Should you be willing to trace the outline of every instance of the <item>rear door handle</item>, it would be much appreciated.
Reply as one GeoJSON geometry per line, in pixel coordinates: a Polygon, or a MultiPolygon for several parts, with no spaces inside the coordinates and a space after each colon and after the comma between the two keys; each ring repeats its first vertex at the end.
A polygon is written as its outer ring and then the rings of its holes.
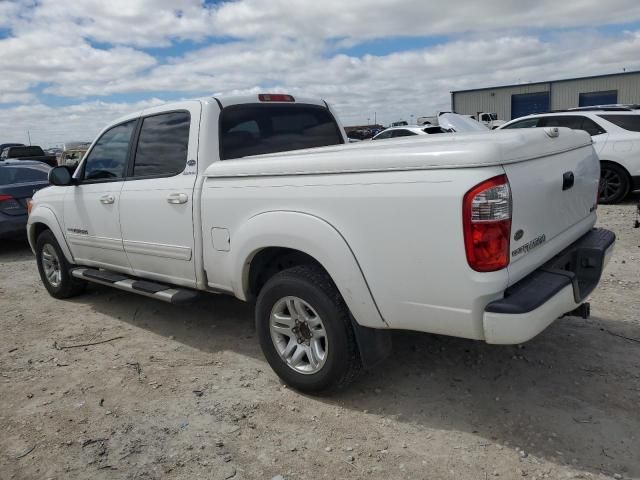
{"type": "Polygon", "coordinates": [[[113,204],[115,201],[115,199],[113,195],[109,194],[108,195],[104,195],[101,197],[100,198],[100,202],[104,204],[113,204]]]}
{"type": "Polygon", "coordinates": [[[167,198],[167,202],[171,204],[183,204],[187,202],[188,198],[187,194],[183,193],[170,193],[167,198]]]}

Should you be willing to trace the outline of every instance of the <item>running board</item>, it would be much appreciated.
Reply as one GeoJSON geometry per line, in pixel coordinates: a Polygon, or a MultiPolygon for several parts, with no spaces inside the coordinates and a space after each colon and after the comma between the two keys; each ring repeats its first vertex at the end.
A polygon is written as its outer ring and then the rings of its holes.
{"type": "Polygon", "coordinates": [[[71,270],[71,275],[77,278],[91,282],[112,287],[174,304],[182,304],[189,303],[197,299],[200,295],[197,291],[139,279],[131,278],[122,274],[105,270],[101,270],[90,268],[80,267],[71,270]]]}

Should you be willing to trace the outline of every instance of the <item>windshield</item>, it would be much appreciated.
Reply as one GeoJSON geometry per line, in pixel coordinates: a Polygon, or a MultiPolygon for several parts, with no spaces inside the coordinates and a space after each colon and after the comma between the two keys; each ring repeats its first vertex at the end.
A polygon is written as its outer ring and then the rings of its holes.
{"type": "Polygon", "coordinates": [[[327,108],[306,104],[241,104],[223,108],[220,124],[220,154],[222,160],[249,156],[340,144],[344,142],[336,120],[327,108]]]}

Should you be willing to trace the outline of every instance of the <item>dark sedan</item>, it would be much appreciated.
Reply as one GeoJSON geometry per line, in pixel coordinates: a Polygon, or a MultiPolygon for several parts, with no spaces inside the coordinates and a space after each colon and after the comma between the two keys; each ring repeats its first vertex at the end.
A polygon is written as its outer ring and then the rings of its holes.
{"type": "Polygon", "coordinates": [[[0,163],[0,238],[18,238],[26,236],[26,226],[28,217],[27,208],[27,203],[36,191],[49,185],[48,176],[51,167],[41,162],[35,161],[8,160],[0,163]]]}

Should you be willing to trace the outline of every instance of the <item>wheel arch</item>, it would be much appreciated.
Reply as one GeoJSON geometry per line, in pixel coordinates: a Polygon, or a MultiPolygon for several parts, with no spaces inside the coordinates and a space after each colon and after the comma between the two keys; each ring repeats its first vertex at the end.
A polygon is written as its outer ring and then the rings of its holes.
{"type": "Polygon", "coordinates": [[[57,218],[52,210],[46,207],[36,207],[30,214],[27,226],[27,231],[28,239],[31,249],[35,253],[36,244],[38,236],[45,230],[50,230],[55,237],[66,259],[70,263],[74,263],[73,256],[64,236],[62,228],[57,218]]]}
{"type": "Polygon", "coordinates": [[[361,268],[355,256],[344,237],[331,224],[316,216],[305,213],[290,211],[273,211],[259,214],[250,218],[231,238],[233,291],[236,296],[244,300],[253,300],[258,292],[259,286],[279,270],[278,263],[282,266],[292,266],[307,263],[316,264],[326,271],[343,297],[353,316],[359,325],[375,328],[389,328],[379,311],[361,268]]]}
{"type": "Polygon", "coordinates": [[[628,169],[624,164],[619,162],[615,160],[604,159],[600,159],[600,164],[606,163],[607,164],[612,164],[617,166],[624,170],[624,171],[629,179],[631,179],[631,174],[628,169]]]}

